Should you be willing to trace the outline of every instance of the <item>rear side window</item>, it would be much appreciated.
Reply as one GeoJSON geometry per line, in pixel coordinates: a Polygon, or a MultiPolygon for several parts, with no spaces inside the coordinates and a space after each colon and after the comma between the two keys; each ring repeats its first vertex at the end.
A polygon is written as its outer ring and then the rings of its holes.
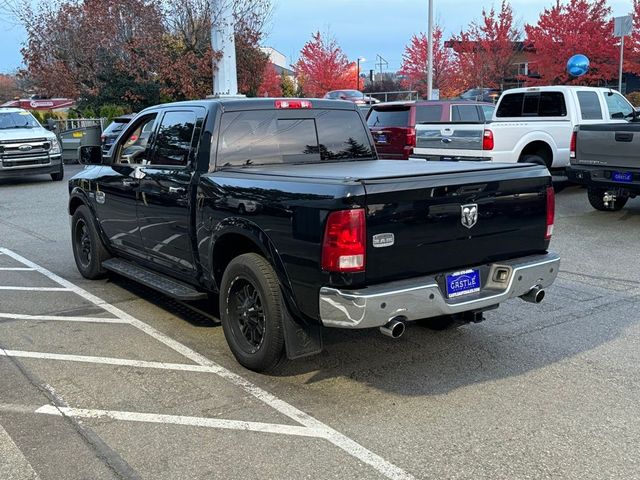
{"type": "Polygon", "coordinates": [[[156,153],[151,163],[157,165],[169,165],[186,166],[188,162],[196,123],[196,114],[191,111],[170,111],[165,114],[159,127],[155,143],[156,153]]]}
{"type": "Polygon", "coordinates": [[[315,163],[323,161],[335,161],[351,159],[370,159],[375,157],[367,131],[358,112],[349,110],[289,111],[257,110],[258,111],[228,112],[222,115],[217,162],[219,166],[237,166],[260,165],[283,163],[315,163]]]}
{"type": "Polygon", "coordinates": [[[505,95],[499,105],[496,115],[498,117],[541,117],[566,116],[567,112],[564,96],[561,92],[537,92],[535,93],[517,93],[505,95]]]}
{"type": "Polygon", "coordinates": [[[416,124],[433,123],[438,123],[442,122],[442,105],[417,105],[416,108],[416,124]]]}
{"type": "Polygon", "coordinates": [[[374,106],[368,117],[367,122],[369,127],[408,127],[409,123],[409,119],[410,107],[387,108],[379,109],[374,106]]]}
{"type": "Polygon", "coordinates": [[[482,105],[481,107],[484,117],[485,120],[490,120],[493,116],[495,110],[495,106],[489,105],[482,105]]]}
{"type": "Polygon", "coordinates": [[[481,123],[480,115],[476,106],[477,105],[453,105],[452,108],[452,121],[454,122],[477,123],[481,123]]]}
{"type": "Polygon", "coordinates": [[[584,120],[591,120],[602,119],[602,112],[597,93],[589,91],[578,91],[577,95],[581,112],[581,118],[584,120]]]}
{"type": "Polygon", "coordinates": [[[113,121],[103,132],[103,134],[117,134],[121,132],[128,124],[128,122],[118,121],[113,121]]]}

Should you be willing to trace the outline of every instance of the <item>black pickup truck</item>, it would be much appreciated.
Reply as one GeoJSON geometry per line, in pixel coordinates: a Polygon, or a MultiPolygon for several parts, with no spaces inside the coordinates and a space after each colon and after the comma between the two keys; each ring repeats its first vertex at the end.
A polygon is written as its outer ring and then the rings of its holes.
{"type": "Polygon", "coordinates": [[[570,154],[570,166],[567,170],[568,180],[587,186],[587,197],[590,203],[595,209],[603,211],[618,211],[624,207],[629,199],[640,194],[640,124],[635,116],[633,122],[584,125],[576,127],[572,135],[570,154]]]}
{"type": "Polygon", "coordinates": [[[69,182],[73,251],[80,273],[88,278],[97,278],[112,270],[184,301],[218,294],[222,325],[229,347],[242,366],[261,371],[272,369],[284,354],[293,359],[322,350],[322,328],[380,328],[383,334],[398,338],[405,330],[405,322],[433,318],[466,322],[482,320],[482,312],[516,296],[537,304],[558,273],[559,257],[547,251],[554,222],[554,194],[548,170],[537,165],[451,162],[425,163],[378,160],[368,129],[355,106],[347,102],[311,99],[215,99],[162,105],[144,110],[123,130],[108,158],[101,158],[99,147],[82,149],[82,162],[89,165],[69,182]]]}

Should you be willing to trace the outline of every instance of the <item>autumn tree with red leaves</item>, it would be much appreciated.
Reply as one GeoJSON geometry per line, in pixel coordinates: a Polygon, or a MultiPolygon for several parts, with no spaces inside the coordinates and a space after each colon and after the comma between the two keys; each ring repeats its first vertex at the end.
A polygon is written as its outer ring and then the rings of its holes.
{"type": "Polygon", "coordinates": [[[479,23],[473,22],[469,25],[468,29],[452,39],[452,46],[456,52],[458,60],[458,67],[463,81],[467,87],[487,87],[500,88],[505,79],[514,77],[514,62],[518,52],[520,32],[514,21],[512,8],[507,0],[502,0],[500,10],[496,11],[493,7],[489,10],[482,9],[482,19],[479,23]]]}
{"type": "Polygon", "coordinates": [[[613,22],[611,18],[611,9],[607,5],[606,0],[568,0],[565,4],[558,0],[555,5],[542,13],[537,24],[525,26],[527,41],[535,51],[529,56],[532,67],[542,77],[538,79],[530,79],[529,84],[566,84],[597,85],[617,77],[618,62],[619,54],[616,39],[613,38],[613,22]],[[578,53],[586,55],[590,61],[590,68],[588,73],[577,78],[569,76],[566,66],[570,57],[578,53]]]}
{"type": "Polygon", "coordinates": [[[7,101],[12,100],[20,95],[20,89],[18,84],[18,80],[15,75],[4,74],[0,74],[0,103],[3,103],[7,101]]]}
{"type": "Polygon", "coordinates": [[[263,97],[282,97],[282,86],[281,77],[277,74],[275,66],[268,62],[263,75],[263,80],[258,92],[258,96],[263,97]]]}
{"type": "Polygon", "coordinates": [[[336,40],[332,38],[322,37],[319,31],[312,35],[312,39],[305,44],[301,51],[299,59],[295,66],[296,72],[307,96],[321,97],[328,91],[340,89],[356,89],[356,78],[354,74],[354,63],[350,62],[342,50],[337,44],[336,40]]]}
{"type": "MultiPolygon", "coordinates": [[[[444,46],[442,28],[436,24],[433,35],[433,87],[440,90],[440,96],[445,98],[458,95],[465,87],[461,84],[456,59],[452,50],[444,46]]],[[[428,37],[423,33],[412,36],[410,43],[405,48],[402,65],[398,73],[405,77],[402,82],[403,87],[418,91],[420,95],[426,96],[427,90],[428,46],[428,37]]]]}

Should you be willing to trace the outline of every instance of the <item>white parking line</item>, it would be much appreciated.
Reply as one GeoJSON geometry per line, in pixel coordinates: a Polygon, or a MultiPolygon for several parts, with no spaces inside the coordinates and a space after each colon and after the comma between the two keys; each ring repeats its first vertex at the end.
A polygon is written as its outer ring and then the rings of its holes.
{"type": "Polygon", "coordinates": [[[41,315],[11,314],[13,313],[0,313],[0,322],[4,319],[37,321],[55,321],[76,322],[99,323],[105,323],[128,324],[128,321],[118,318],[83,317],[67,316],[41,315]]]}
{"type": "Polygon", "coordinates": [[[0,271],[34,271],[34,269],[33,268],[23,267],[0,267],[0,271]]]}
{"type": "Polygon", "coordinates": [[[94,409],[84,409],[65,407],[58,407],[51,405],[45,405],[34,411],[36,413],[84,418],[110,418],[115,420],[151,423],[156,423],[224,429],[249,431],[319,438],[324,438],[324,431],[316,431],[307,427],[278,424],[199,417],[120,411],[114,411],[94,409]]]}
{"type": "Polygon", "coordinates": [[[67,292],[72,290],[67,288],[57,287],[39,287],[17,286],[0,286],[0,290],[19,291],[31,291],[54,292],[67,292]]]}
{"type": "Polygon", "coordinates": [[[4,479],[29,480],[38,480],[39,478],[37,474],[3,427],[0,425],[0,478],[4,479]]]}
{"type": "Polygon", "coordinates": [[[5,254],[26,266],[36,270],[63,287],[120,318],[199,365],[203,367],[209,367],[213,372],[279,412],[313,431],[322,431],[324,438],[353,457],[369,465],[386,477],[395,480],[414,480],[415,477],[341,433],[320,421],[255,385],[243,377],[232,372],[125,312],[63,278],[6,248],[0,248],[0,252],[5,254]]]}

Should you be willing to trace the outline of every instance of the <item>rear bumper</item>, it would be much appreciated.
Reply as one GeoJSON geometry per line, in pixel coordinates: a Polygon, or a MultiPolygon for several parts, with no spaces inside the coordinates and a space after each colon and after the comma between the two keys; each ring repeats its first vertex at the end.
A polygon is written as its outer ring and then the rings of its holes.
{"type": "Polygon", "coordinates": [[[49,156],[48,158],[37,159],[32,162],[26,161],[24,165],[17,162],[8,163],[0,160],[0,178],[20,177],[29,175],[48,174],[59,172],[62,164],[62,154],[49,156]]]}
{"type": "Polygon", "coordinates": [[[557,277],[560,261],[558,254],[550,253],[530,256],[488,265],[489,271],[488,279],[479,292],[451,299],[447,298],[438,281],[444,274],[421,277],[378,285],[357,290],[342,290],[326,287],[321,288],[319,297],[320,317],[323,325],[327,327],[359,329],[384,326],[392,318],[402,316],[408,321],[478,310],[496,305],[506,300],[526,294],[535,286],[545,288],[551,285],[557,277]],[[509,272],[506,280],[499,283],[493,280],[497,268],[506,268],[509,272]]]}
{"type": "Polygon", "coordinates": [[[613,167],[591,166],[581,165],[572,165],[566,169],[567,178],[572,182],[583,185],[595,187],[618,189],[624,189],[633,192],[640,192],[640,169],[620,167],[619,168],[613,167]],[[624,182],[615,182],[611,179],[613,171],[631,172],[633,175],[633,179],[630,183],[624,182]]]}

